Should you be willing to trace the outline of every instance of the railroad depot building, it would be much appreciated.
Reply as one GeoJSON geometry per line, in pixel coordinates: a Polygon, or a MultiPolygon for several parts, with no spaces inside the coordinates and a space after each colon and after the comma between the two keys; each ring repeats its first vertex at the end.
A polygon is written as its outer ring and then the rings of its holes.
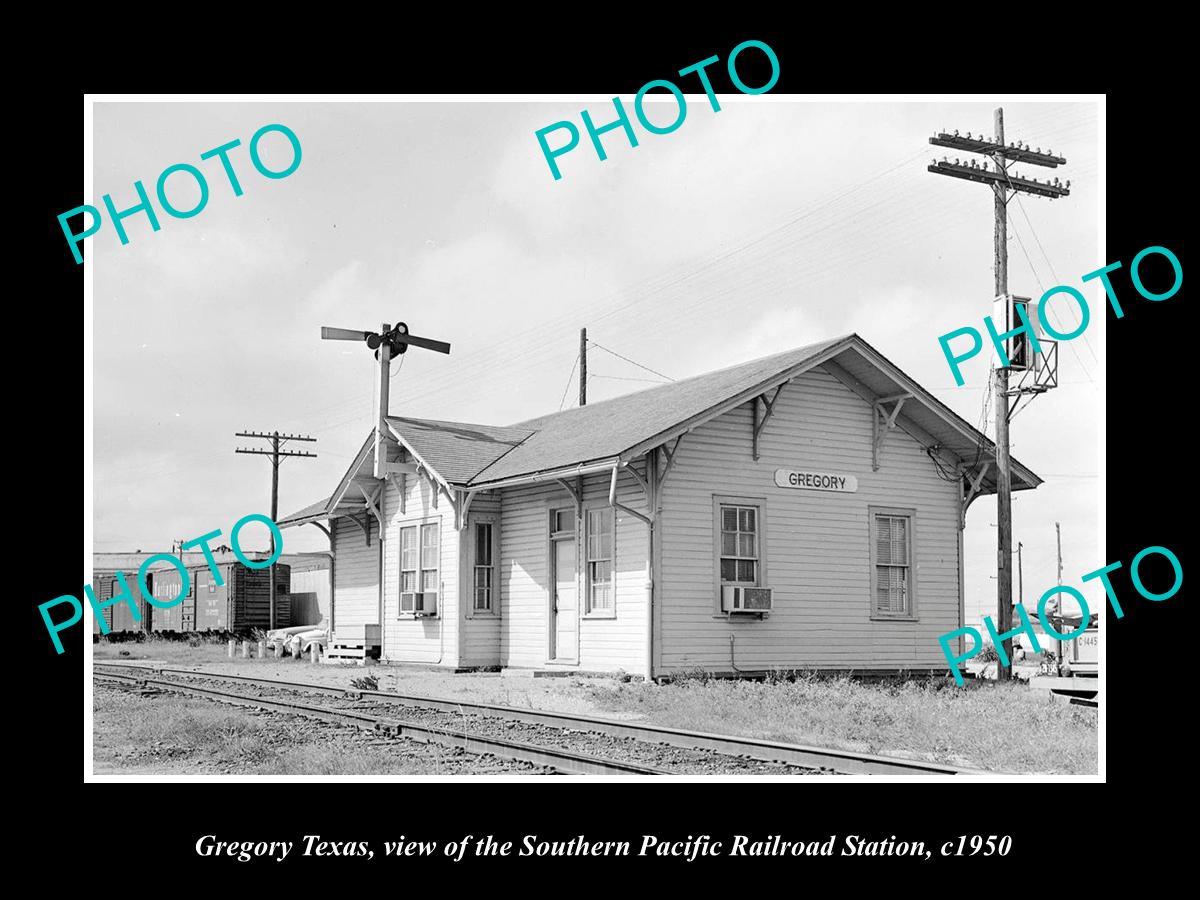
{"type": "MultiPolygon", "coordinates": [[[[439,666],[613,672],[659,677],[698,667],[714,672],[761,672],[775,667],[945,671],[938,636],[961,625],[964,613],[962,534],[966,508],[978,495],[995,492],[994,445],[855,334],[506,427],[382,416],[378,439],[373,432],[330,497],[279,521],[281,528],[315,523],[329,534],[333,554],[332,642],[378,642],[381,661],[439,666]],[[377,442],[387,454],[379,468],[374,459],[377,442]]],[[[1034,489],[1042,479],[1013,459],[1013,490],[1034,489]]]]}

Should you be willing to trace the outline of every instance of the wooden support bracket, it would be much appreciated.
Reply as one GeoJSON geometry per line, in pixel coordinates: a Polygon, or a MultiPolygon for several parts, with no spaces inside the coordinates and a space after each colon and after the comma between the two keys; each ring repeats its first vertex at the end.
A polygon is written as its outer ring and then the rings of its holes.
{"type": "Polygon", "coordinates": [[[641,475],[630,465],[626,464],[624,468],[639,484],[641,486],[647,497],[649,500],[650,490],[648,484],[645,478],[641,475]]]}
{"type": "Polygon", "coordinates": [[[455,504],[456,524],[457,529],[461,531],[466,528],[468,519],[469,509],[474,497],[477,492],[473,491],[460,491],[458,499],[455,504]]]}
{"type": "Polygon", "coordinates": [[[618,502],[613,503],[614,508],[628,514],[636,517],[644,522],[649,526],[653,526],[653,520],[649,517],[618,502]]]}
{"type": "Polygon", "coordinates": [[[678,451],[683,435],[679,435],[670,449],[664,443],[661,447],[663,454],[666,459],[666,463],[658,479],[658,485],[660,497],[662,488],[676,461],[678,451]]]}
{"type": "Polygon", "coordinates": [[[769,401],[765,393],[755,398],[753,409],[754,419],[752,445],[752,455],[754,460],[759,460],[759,438],[767,422],[771,418],[776,403],[786,382],[777,387],[773,397],[769,401]],[[760,420],[759,416],[759,401],[763,404],[765,410],[760,420]]]}
{"type": "Polygon", "coordinates": [[[571,495],[576,512],[576,518],[581,518],[582,502],[582,494],[577,488],[564,479],[554,479],[561,487],[571,495]]]}
{"type": "Polygon", "coordinates": [[[897,420],[905,401],[913,397],[910,392],[898,395],[878,399],[873,406],[873,471],[877,471],[880,467],[880,452],[885,435],[896,427],[897,420]],[[890,413],[884,405],[888,403],[895,403],[890,413]]]}
{"type": "Polygon", "coordinates": [[[991,461],[984,461],[978,472],[970,482],[968,491],[963,499],[960,514],[961,527],[965,527],[965,519],[967,511],[972,501],[978,494],[983,480],[991,464],[991,461]]]}
{"type": "Polygon", "coordinates": [[[423,464],[417,464],[417,474],[424,476],[429,483],[432,489],[431,495],[432,508],[438,509],[438,498],[441,491],[441,485],[424,466],[423,464]]]}
{"type": "Polygon", "coordinates": [[[357,515],[349,515],[348,517],[363,531],[366,545],[370,547],[369,518],[365,513],[361,521],[357,515]]]}
{"type": "Polygon", "coordinates": [[[404,475],[417,473],[417,464],[409,462],[387,462],[384,467],[385,475],[404,475]]]}
{"type": "Polygon", "coordinates": [[[366,510],[373,514],[380,525],[382,532],[383,520],[378,503],[383,489],[382,485],[375,491],[369,494],[362,485],[355,483],[363,497],[366,505],[366,510]]]}
{"type": "MultiPolygon", "coordinates": [[[[611,476],[608,499],[610,507],[634,516],[640,519],[649,526],[653,527],[653,515],[655,511],[648,506],[651,515],[647,516],[622,504],[616,500],[616,493],[618,478],[621,467],[614,464],[611,476]]],[[[634,473],[638,481],[644,484],[643,479],[634,473]]],[[[649,493],[647,492],[648,503],[650,502],[649,493]]],[[[633,470],[625,467],[628,472],[633,470]]]]}

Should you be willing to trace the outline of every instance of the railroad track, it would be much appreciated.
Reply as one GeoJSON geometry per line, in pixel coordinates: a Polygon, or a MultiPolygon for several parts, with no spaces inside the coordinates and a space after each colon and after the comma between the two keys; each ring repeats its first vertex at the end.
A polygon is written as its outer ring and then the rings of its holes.
{"type": "Polygon", "coordinates": [[[260,708],[301,715],[341,725],[350,724],[389,736],[460,749],[476,756],[496,756],[542,766],[563,774],[618,775],[660,775],[666,772],[649,766],[589,756],[561,749],[481,736],[466,732],[427,726],[401,720],[390,719],[353,710],[337,709],[285,700],[253,696],[171,680],[96,671],[93,676],[106,680],[203,697],[238,706],[260,708]]]}
{"type": "MultiPolygon", "coordinates": [[[[548,729],[578,735],[597,735],[642,745],[676,748],[681,753],[701,754],[718,761],[729,760],[734,769],[726,773],[736,775],[736,769],[747,769],[746,774],[862,774],[904,776],[947,776],[992,774],[982,771],[833,749],[700,732],[565,713],[368,690],[165,667],[96,663],[93,672],[98,676],[108,675],[111,669],[240,683],[277,691],[297,691],[335,697],[348,702],[405,707],[409,715],[418,714],[437,722],[436,714],[475,718],[480,722],[521,723],[534,729],[548,729]],[[782,771],[764,771],[764,767],[782,767],[782,771]]],[[[674,774],[668,766],[647,765],[615,771],[602,771],[606,766],[627,764],[588,754],[580,754],[592,767],[586,774],[674,774]]],[[[463,740],[494,741],[498,738],[411,720],[403,724],[409,729],[455,734],[453,746],[464,747],[463,740]]],[[[182,686],[176,681],[164,682],[139,676],[121,675],[117,677],[161,685],[182,686]]],[[[584,771],[564,761],[563,766],[540,762],[561,771],[576,773],[584,771]]],[[[182,684],[212,696],[224,692],[182,684]]],[[[373,714],[359,710],[352,713],[374,723],[373,714]]],[[[294,711],[305,706],[274,698],[294,711]]],[[[521,743],[522,747],[547,751],[546,746],[521,743]]],[[[330,715],[330,707],[307,707],[330,715]]],[[[504,757],[503,747],[486,751],[504,757]]],[[[232,695],[246,701],[259,702],[259,698],[232,695]]]]}

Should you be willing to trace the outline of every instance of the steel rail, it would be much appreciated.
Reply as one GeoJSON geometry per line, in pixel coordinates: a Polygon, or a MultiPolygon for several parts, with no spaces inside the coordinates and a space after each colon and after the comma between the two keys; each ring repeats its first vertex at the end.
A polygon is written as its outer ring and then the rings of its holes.
{"type": "Polygon", "coordinates": [[[94,677],[212,698],[233,705],[264,708],[278,711],[296,713],[335,724],[353,724],[391,736],[409,738],[420,742],[461,749],[470,754],[481,756],[489,755],[552,768],[564,774],[601,775],[667,775],[663,770],[643,765],[599,758],[564,750],[525,743],[481,736],[466,732],[421,725],[401,720],[387,719],[351,710],[340,710],[283,700],[250,696],[171,680],[148,678],[96,671],[94,677]]]}
{"type": "Polygon", "coordinates": [[[123,664],[105,663],[96,664],[213,679],[224,679],[265,686],[365,698],[382,699],[401,704],[461,713],[466,712],[558,728],[587,731],[690,749],[707,749],[725,755],[830,771],[834,774],[911,775],[949,776],[962,775],[996,775],[989,771],[826,748],[695,731],[559,712],[525,709],[507,706],[332,686],[254,678],[250,676],[123,664]]]}

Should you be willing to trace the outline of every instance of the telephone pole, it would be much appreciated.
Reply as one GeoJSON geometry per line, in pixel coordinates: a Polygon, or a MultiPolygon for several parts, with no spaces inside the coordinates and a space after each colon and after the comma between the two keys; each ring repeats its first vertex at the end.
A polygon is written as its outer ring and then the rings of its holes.
{"type": "Polygon", "coordinates": [[[1060,523],[1056,522],[1057,562],[1057,579],[1056,584],[1062,585],[1062,565],[1061,542],[1061,528],[1060,523]]]}
{"type": "MultiPolygon", "coordinates": [[[[271,450],[237,448],[235,452],[241,454],[263,455],[271,457],[272,469],[271,511],[270,516],[272,522],[276,522],[278,517],[278,482],[279,466],[281,459],[292,457],[316,458],[316,454],[305,451],[286,451],[280,449],[288,440],[315,442],[315,438],[300,435],[282,434],[277,431],[268,433],[260,432],[238,432],[235,436],[250,438],[264,438],[271,442],[271,450]]],[[[270,567],[269,602],[269,629],[274,630],[276,623],[275,615],[276,605],[276,565],[273,561],[270,567]]],[[[276,549],[273,531],[271,537],[271,556],[274,557],[276,549]]]]}
{"type": "MultiPolygon", "coordinates": [[[[1030,150],[1027,144],[1005,142],[1003,108],[994,111],[994,137],[985,139],[982,134],[978,136],[940,133],[929,139],[931,144],[983,155],[991,160],[993,168],[976,164],[975,159],[933,162],[927,171],[990,185],[994,195],[994,261],[995,291],[997,299],[1008,295],[1007,222],[1007,203],[1011,194],[1028,193],[1053,199],[1070,194],[1067,186],[1027,178],[1008,171],[1011,163],[1020,162],[1055,168],[1067,160],[1040,149],[1030,150]]],[[[996,450],[998,535],[997,558],[997,618],[1000,634],[1006,633],[1012,628],[1012,536],[1011,471],[1009,437],[1009,366],[996,363],[992,373],[996,407],[996,450]]],[[[1011,680],[1011,637],[1002,641],[1004,652],[998,665],[997,680],[1011,680]]],[[[1008,338],[1005,345],[1011,349],[1016,340],[1008,338]]],[[[1006,299],[1006,309],[1012,304],[1006,299]]]]}
{"type": "MultiPolygon", "coordinates": [[[[1059,522],[1056,522],[1057,564],[1057,585],[1062,585],[1062,565],[1061,542],[1061,527],[1059,522]]],[[[1062,639],[1056,639],[1058,664],[1062,664],[1063,643],[1062,639]]],[[[1059,610],[1060,617],[1062,615],[1061,604],[1059,610]]]]}
{"type": "Polygon", "coordinates": [[[580,337],[579,364],[579,407],[586,406],[587,398],[587,328],[581,328],[580,337]]]}
{"type": "Polygon", "coordinates": [[[1018,541],[1017,555],[1018,561],[1018,601],[1023,607],[1023,568],[1022,555],[1023,543],[1018,541]]]}

